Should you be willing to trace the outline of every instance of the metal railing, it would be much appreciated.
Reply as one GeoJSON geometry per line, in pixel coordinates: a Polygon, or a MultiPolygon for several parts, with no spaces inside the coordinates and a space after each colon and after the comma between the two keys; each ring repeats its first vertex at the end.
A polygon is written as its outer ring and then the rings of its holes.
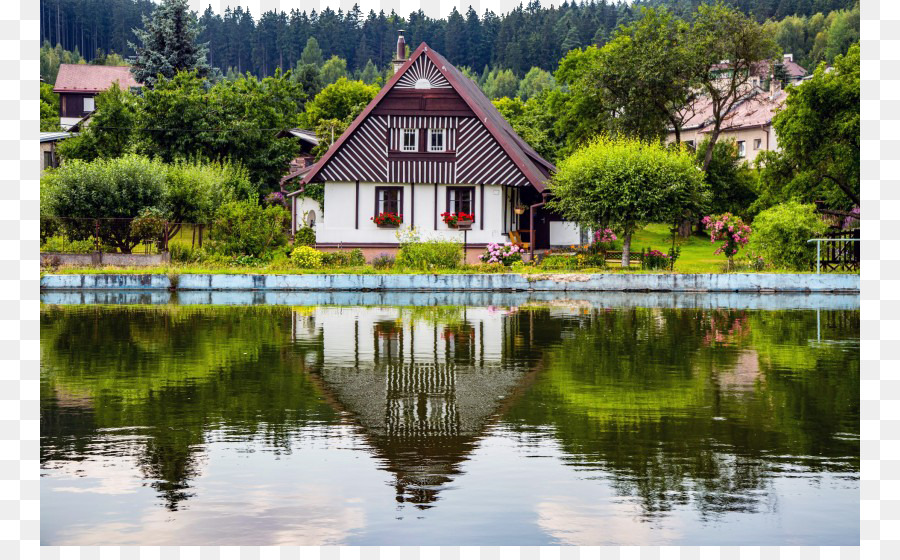
{"type": "Polygon", "coordinates": [[[816,273],[821,274],[821,242],[828,242],[836,243],[847,242],[860,242],[861,238],[816,238],[807,240],[807,243],[816,242],[817,251],[816,266],[816,273]]]}

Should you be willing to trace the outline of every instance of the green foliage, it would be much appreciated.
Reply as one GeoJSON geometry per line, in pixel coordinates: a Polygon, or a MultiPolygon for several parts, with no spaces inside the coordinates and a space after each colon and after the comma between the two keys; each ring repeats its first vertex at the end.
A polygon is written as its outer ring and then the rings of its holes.
{"type": "Polygon", "coordinates": [[[132,68],[132,72],[136,80],[151,88],[155,86],[160,76],[166,79],[171,79],[178,73],[184,71],[193,72],[204,78],[209,72],[209,65],[207,61],[208,49],[207,44],[197,45],[200,30],[196,16],[189,8],[188,0],[163,0],[150,16],[143,18],[143,29],[133,30],[141,45],[129,43],[130,47],[136,52],[136,59],[132,68]]]}
{"type": "Polygon", "coordinates": [[[485,94],[490,99],[499,99],[505,97],[514,97],[517,95],[519,80],[511,70],[495,68],[487,76],[483,81],[481,87],[485,94]]]}
{"type": "Polygon", "coordinates": [[[703,170],[707,169],[712,158],[714,148],[725,119],[736,105],[743,100],[751,82],[751,77],[760,62],[775,57],[778,53],[778,48],[773,38],[760,24],[735,8],[719,0],[714,4],[702,4],[698,6],[691,33],[691,48],[699,70],[698,77],[702,93],[710,100],[711,130],[703,162],[703,170]],[[727,67],[722,67],[722,60],[728,60],[727,67]]]}
{"type": "Polygon", "coordinates": [[[322,268],[324,253],[308,246],[300,246],[294,248],[290,255],[291,263],[298,268],[313,269],[322,268]]]}
{"type": "Polygon", "coordinates": [[[370,59],[367,62],[365,66],[360,73],[359,78],[362,81],[367,84],[380,86],[381,76],[377,68],[370,59]]]}
{"type": "Polygon", "coordinates": [[[47,216],[66,218],[63,224],[64,233],[72,240],[88,239],[97,232],[102,243],[111,245],[128,254],[141,240],[132,235],[130,229],[131,220],[139,215],[144,209],[157,205],[163,198],[166,188],[166,166],[160,162],[136,155],[127,155],[117,159],[100,159],[90,162],[75,160],[44,174],[41,179],[42,212],[47,216]],[[94,218],[104,218],[95,224],[94,218]]]}
{"type": "Polygon", "coordinates": [[[315,229],[305,226],[300,228],[295,232],[294,241],[295,246],[308,246],[313,247],[316,242],[315,229]]]}
{"type": "Polygon", "coordinates": [[[670,270],[674,269],[674,263],[678,257],[678,250],[676,247],[676,252],[671,256],[661,251],[648,247],[641,252],[641,268],[644,270],[670,270]]]}
{"type": "Polygon", "coordinates": [[[682,148],[668,149],[658,144],[622,138],[600,137],[565,159],[558,166],[558,171],[552,180],[554,196],[547,204],[547,208],[582,226],[596,231],[609,227],[623,234],[623,266],[627,266],[632,234],[650,222],[674,223],[687,213],[698,212],[704,203],[703,188],[703,173],[697,168],[692,153],[682,148]]]}
{"type": "Polygon", "coordinates": [[[65,236],[51,236],[42,241],[40,248],[40,252],[80,253],[81,254],[90,253],[96,250],[96,244],[94,239],[71,240],[65,236]]]}
{"type": "Polygon", "coordinates": [[[395,256],[387,253],[381,253],[372,259],[372,266],[377,270],[384,270],[389,269],[393,267],[395,263],[395,256]]]}
{"type": "MultiPolygon", "coordinates": [[[[748,218],[752,215],[749,209],[757,199],[756,187],[757,183],[757,174],[744,159],[739,156],[737,143],[730,138],[716,142],[710,163],[705,172],[705,181],[710,197],[707,210],[714,213],[723,213],[728,212],[748,218]]],[[[705,139],[698,147],[696,154],[697,164],[701,166],[709,140],[705,139]]]]}
{"type": "Polygon", "coordinates": [[[321,121],[332,119],[339,121],[346,126],[354,119],[377,94],[380,89],[376,86],[367,84],[361,81],[352,81],[342,76],[334,83],[327,86],[311,101],[306,104],[306,111],[304,118],[306,125],[315,129],[321,121]]]}
{"type": "Polygon", "coordinates": [[[836,57],[833,69],[827,70],[824,64],[819,66],[811,79],[796,87],[789,88],[784,107],[773,119],[773,127],[777,133],[780,152],[761,154],[758,162],[761,168],[760,180],[761,204],[770,205],[786,199],[795,198],[803,201],[826,200],[832,207],[848,209],[859,203],[860,181],[860,45],[853,45],[845,55],[836,57]]]}
{"type": "Polygon", "coordinates": [[[424,271],[440,269],[454,269],[459,267],[463,260],[462,244],[453,241],[427,240],[423,241],[402,244],[396,259],[397,266],[408,269],[422,270],[424,271]]]}
{"type": "Polygon", "coordinates": [[[807,243],[808,239],[819,238],[825,233],[827,226],[817,213],[813,204],[804,205],[797,202],[789,202],[774,206],[761,212],[754,220],[749,252],[760,255],[768,262],[777,267],[801,270],[809,270],[815,265],[816,251],[814,243],[807,243]]]}
{"type": "Polygon", "coordinates": [[[88,126],[79,134],[62,141],[58,147],[58,153],[63,160],[72,160],[79,159],[89,161],[99,158],[116,158],[136,150],[139,136],[135,131],[141,106],[141,99],[127,90],[121,90],[117,82],[108,89],[95,96],[95,112],[88,126]]]}
{"type": "Polygon", "coordinates": [[[548,254],[539,263],[539,268],[550,270],[576,270],[578,267],[578,260],[576,255],[548,254]]]}
{"type": "Polygon", "coordinates": [[[365,265],[365,257],[360,249],[355,249],[350,251],[340,251],[324,252],[322,256],[322,265],[328,267],[346,267],[361,266],[365,265]]]}
{"type": "Polygon", "coordinates": [[[313,65],[318,67],[322,66],[324,58],[323,57],[323,53],[315,37],[309,37],[301,54],[299,63],[313,65]]]}
{"type": "Polygon", "coordinates": [[[290,222],[290,215],[284,208],[276,206],[263,208],[253,199],[224,203],[218,210],[210,231],[210,243],[216,252],[230,256],[246,255],[258,258],[266,256],[277,248],[285,246],[287,242],[285,231],[290,222]]]}
{"type": "Polygon", "coordinates": [[[226,202],[257,197],[257,191],[251,183],[246,170],[242,166],[223,163],[204,163],[197,161],[179,161],[166,166],[166,190],[160,205],[169,221],[205,224],[212,221],[218,208],[226,202]]]}
{"type": "Polygon", "coordinates": [[[332,57],[322,65],[320,72],[321,84],[328,85],[335,83],[338,79],[347,77],[347,61],[335,55],[332,57]]]}
{"type": "Polygon", "coordinates": [[[60,130],[60,106],[59,95],[53,92],[53,85],[46,83],[40,83],[40,132],[52,132],[60,130]]]}
{"type": "Polygon", "coordinates": [[[497,99],[492,102],[499,112],[510,124],[518,135],[548,161],[556,161],[565,146],[565,134],[561,134],[556,126],[558,119],[551,100],[561,93],[557,90],[552,90],[530,98],[524,102],[517,98],[505,98],[497,99]]]}
{"type": "Polygon", "coordinates": [[[130,232],[133,237],[140,240],[154,242],[161,251],[165,244],[166,226],[166,221],[162,212],[155,208],[145,208],[130,224],[130,232]]]}
{"type": "Polygon", "coordinates": [[[551,73],[536,67],[532,67],[520,82],[517,93],[519,98],[526,101],[543,93],[556,88],[556,83],[551,73]]]}
{"type": "Polygon", "coordinates": [[[682,120],[681,109],[693,96],[699,80],[697,54],[693,51],[689,25],[666,10],[644,8],[635,22],[617,29],[611,41],[595,52],[585,56],[585,64],[574,74],[571,68],[560,69],[576,96],[590,92],[589,99],[596,119],[607,120],[603,125],[609,130],[650,140],[663,139],[669,126],[681,127],[682,120]]]}
{"type": "Polygon", "coordinates": [[[142,150],[159,156],[166,162],[198,156],[205,159],[239,161],[247,170],[251,181],[262,193],[271,190],[287,170],[288,162],[297,154],[299,147],[294,138],[277,138],[275,132],[297,126],[299,111],[305,97],[301,86],[279,72],[275,76],[259,80],[245,75],[233,81],[222,80],[208,90],[196,73],[179,73],[171,80],[162,80],[153,89],[144,92],[139,121],[145,131],[142,140],[142,150]]]}

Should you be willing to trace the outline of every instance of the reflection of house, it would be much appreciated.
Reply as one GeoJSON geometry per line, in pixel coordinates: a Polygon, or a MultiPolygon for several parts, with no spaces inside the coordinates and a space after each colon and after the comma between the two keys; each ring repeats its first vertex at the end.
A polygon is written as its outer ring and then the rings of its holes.
{"type": "Polygon", "coordinates": [[[528,376],[524,367],[505,364],[502,358],[506,325],[502,315],[482,309],[460,310],[460,316],[440,321],[410,320],[400,308],[318,308],[314,318],[315,328],[309,326],[309,316],[295,315],[295,331],[302,340],[312,332],[321,332],[323,362],[318,374],[325,388],[342,407],[353,414],[388,471],[394,473],[398,500],[424,507],[436,500],[439,488],[459,472],[458,465],[468,456],[485,427],[503,403],[528,376]]]}
{"type": "MultiPolygon", "coordinates": [[[[779,80],[775,78],[775,63],[768,61],[756,65],[747,85],[746,94],[723,120],[719,140],[732,140],[737,143],[739,156],[752,163],[761,150],[778,150],[778,143],[772,124],[773,117],[783,104],[788,94],[782,89],[779,80]]],[[[713,108],[709,98],[704,96],[696,100],[691,108],[685,111],[691,117],[682,125],[681,140],[696,149],[713,130],[713,108]]],[[[783,72],[783,78],[786,84],[799,85],[807,71],[794,62],[792,54],[785,54],[783,59],[778,65],[783,72]]],[[[675,142],[675,132],[669,131],[668,142],[675,142]]]]}
{"type": "Polygon", "coordinates": [[[56,147],[58,142],[73,135],[73,133],[67,132],[40,132],[41,163],[41,171],[51,167],[58,167],[59,161],[56,151],[56,147]]]}
{"type": "MultiPolygon", "coordinates": [[[[405,226],[414,226],[428,236],[463,241],[463,233],[442,220],[442,213],[475,214],[465,240],[478,252],[489,242],[507,242],[511,231],[520,230],[526,242],[534,228],[537,248],[580,242],[580,234],[574,226],[550,228],[557,219],[542,209],[547,180],[555,168],[517,135],[476,84],[423,42],[405,61],[405,41],[399,37],[394,76],[302,180],[301,184],[324,181],[325,207],[341,209],[317,224],[316,236],[318,248],[342,247],[376,251],[397,249],[396,230],[378,226],[371,219],[382,213],[401,214],[405,226]],[[515,214],[515,207],[533,205],[535,225],[530,227],[531,213],[515,214]]],[[[292,197],[296,206],[300,191],[292,197]]]]}
{"type": "Polygon", "coordinates": [[[133,88],[139,88],[143,85],[134,79],[128,66],[109,66],[78,64],[61,64],[59,70],[53,91],[60,95],[60,121],[63,128],[67,129],[95,110],[94,99],[97,94],[110,88],[116,81],[121,89],[126,90],[133,88]]]}

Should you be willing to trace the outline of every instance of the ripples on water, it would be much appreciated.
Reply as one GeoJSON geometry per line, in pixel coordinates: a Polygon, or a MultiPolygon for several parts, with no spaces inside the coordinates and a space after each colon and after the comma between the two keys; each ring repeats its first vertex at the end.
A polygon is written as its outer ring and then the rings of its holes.
{"type": "Polygon", "coordinates": [[[329,306],[43,305],[41,312],[42,541],[48,544],[852,544],[859,540],[859,310],[760,310],[620,307],[571,302],[512,306],[329,306]]]}

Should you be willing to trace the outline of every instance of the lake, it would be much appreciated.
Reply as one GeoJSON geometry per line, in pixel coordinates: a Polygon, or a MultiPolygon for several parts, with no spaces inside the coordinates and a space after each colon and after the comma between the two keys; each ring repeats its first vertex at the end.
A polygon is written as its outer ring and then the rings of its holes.
{"type": "Polygon", "coordinates": [[[75,293],[41,294],[41,540],[44,545],[611,545],[859,545],[859,296],[824,295],[646,294],[529,295],[525,294],[75,293]]]}

